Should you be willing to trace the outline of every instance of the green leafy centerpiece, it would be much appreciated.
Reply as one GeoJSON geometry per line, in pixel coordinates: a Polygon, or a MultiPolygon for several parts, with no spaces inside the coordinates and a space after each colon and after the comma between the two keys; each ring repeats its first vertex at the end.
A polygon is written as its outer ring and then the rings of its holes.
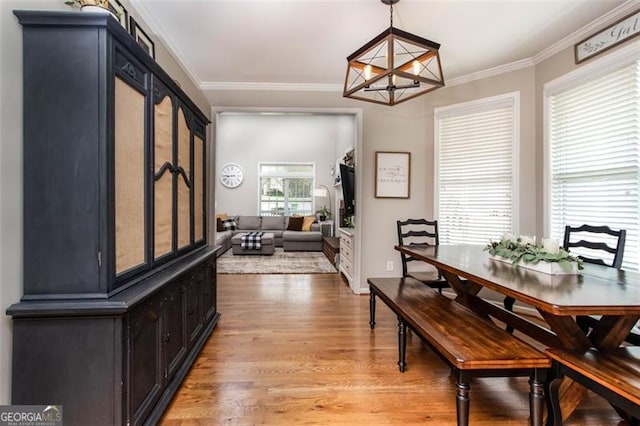
{"type": "Polygon", "coordinates": [[[492,259],[500,261],[510,262],[515,266],[531,269],[549,274],[578,274],[579,270],[583,269],[582,260],[577,257],[572,255],[566,250],[560,246],[558,241],[553,239],[543,239],[541,244],[536,243],[535,237],[522,236],[515,238],[510,234],[506,234],[498,241],[493,241],[485,247],[492,259]]]}

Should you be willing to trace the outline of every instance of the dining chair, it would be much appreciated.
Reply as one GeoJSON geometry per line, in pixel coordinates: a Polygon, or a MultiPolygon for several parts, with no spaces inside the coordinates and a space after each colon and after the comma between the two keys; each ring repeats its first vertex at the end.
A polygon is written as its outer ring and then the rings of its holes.
{"type": "MultiPolygon", "coordinates": [[[[398,245],[439,245],[438,224],[436,220],[430,221],[423,219],[397,220],[398,245]]],[[[440,293],[443,288],[449,287],[448,283],[437,270],[409,270],[408,263],[417,260],[419,260],[400,252],[401,257],[403,277],[411,277],[420,281],[429,287],[437,289],[440,293]]],[[[423,266],[425,262],[420,262],[423,266]]]]}
{"type": "MultiPolygon", "coordinates": [[[[563,248],[568,251],[574,248],[573,253],[585,262],[620,269],[622,264],[626,237],[626,230],[622,229],[616,231],[607,226],[596,226],[584,224],[580,226],[565,226],[565,231],[563,239],[563,248]]],[[[586,316],[578,316],[577,321],[578,325],[586,332],[594,328],[598,321],[597,318],[586,316]]],[[[504,306],[507,310],[512,311],[515,299],[507,296],[503,302],[504,306]]],[[[512,332],[513,328],[507,326],[507,331],[512,332]]],[[[640,344],[640,334],[637,339],[640,344]]],[[[631,334],[629,338],[635,338],[631,334]]]]}
{"type": "MultiPolygon", "coordinates": [[[[585,262],[620,269],[622,265],[624,253],[626,237],[626,230],[622,229],[618,230],[614,230],[607,226],[594,226],[584,224],[576,227],[567,225],[565,228],[563,246],[567,251],[575,247],[574,253],[585,262]]],[[[590,316],[577,316],[577,324],[586,332],[595,327],[600,319],[590,316]]],[[[640,344],[640,334],[631,332],[627,337],[626,341],[636,345],[640,344]]]]}
{"type": "Polygon", "coordinates": [[[607,226],[594,226],[585,224],[580,226],[574,227],[567,225],[565,228],[563,247],[569,251],[573,248],[577,256],[585,262],[589,263],[602,265],[620,269],[622,265],[626,236],[626,230],[622,229],[616,231],[607,226]]]}

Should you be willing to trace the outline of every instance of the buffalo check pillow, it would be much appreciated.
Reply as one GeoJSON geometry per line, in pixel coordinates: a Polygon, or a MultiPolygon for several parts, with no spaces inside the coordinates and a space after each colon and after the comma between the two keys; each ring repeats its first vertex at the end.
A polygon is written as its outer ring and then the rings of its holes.
{"type": "Polygon", "coordinates": [[[225,230],[236,230],[237,228],[237,222],[233,219],[226,219],[228,220],[223,220],[222,223],[225,230]]]}

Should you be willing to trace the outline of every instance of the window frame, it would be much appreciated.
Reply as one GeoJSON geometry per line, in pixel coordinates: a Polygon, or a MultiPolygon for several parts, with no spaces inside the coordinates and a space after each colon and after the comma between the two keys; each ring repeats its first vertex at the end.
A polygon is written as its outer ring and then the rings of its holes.
{"type": "Polygon", "coordinates": [[[509,104],[512,108],[513,119],[512,126],[512,145],[511,162],[512,174],[511,179],[512,193],[511,208],[512,214],[511,233],[518,235],[520,227],[520,216],[519,212],[520,198],[520,168],[519,164],[520,154],[520,125],[521,120],[520,111],[520,90],[502,94],[435,108],[434,113],[434,206],[433,217],[440,221],[439,215],[440,199],[440,166],[439,162],[441,142],[439,132],[439,119],[454,116],[460,116],[502,107],[509,104]]]}
{"type": "Polygon", "coordinates": [[[543,212],[543,227],[544,235],[551,236],[551,220],[552,193],[551,146],[550,109],[551,103],[550,98],[557,93],[587,82],[591,80],[602,76],[612,71],[626,66],[640,59],[640,41],[636,41],[628,45],[593,61],[544,84],[543,89],[543,212]]]}
{"type": "MultiPolygon", "coordinates": [[[[310,215],[314,215],[316,210],[315,201],[315,197],[313,197],[313,190],[316,186],[316,166],[315,162],[285,162],[279,161],[275,162],[271,161],[266,161],[262,162],[258,162],[257,169],[257,215],[262,216],[261,205],[262,201],[261,182],[262,178],[280,178],[284,179],[284,189],[287,190],[288,186],[287,179],[303,178],[304,179],[311,179],[311,210],[310,215]],[[311,172],[307,173],[291,173],[286,172],[283,174],[274,174],[262,173],[262,167],[266,165],[277,166],[290,166],[311,166],[311,172]]],[[[284,216],[288,216],[292,213],[288,207],[288,195],[285,191],[284,198],[285,196],[284,216]]]]}

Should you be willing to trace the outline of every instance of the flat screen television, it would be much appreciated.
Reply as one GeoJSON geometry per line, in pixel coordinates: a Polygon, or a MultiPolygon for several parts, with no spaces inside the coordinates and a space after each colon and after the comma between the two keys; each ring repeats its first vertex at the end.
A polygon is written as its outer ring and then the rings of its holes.
{"type": "Polygon", "coordinates": [[[340,164],[340,173],[344,204],[345,216],[355,215],[355,168],[344,164],[340,164]]]}

